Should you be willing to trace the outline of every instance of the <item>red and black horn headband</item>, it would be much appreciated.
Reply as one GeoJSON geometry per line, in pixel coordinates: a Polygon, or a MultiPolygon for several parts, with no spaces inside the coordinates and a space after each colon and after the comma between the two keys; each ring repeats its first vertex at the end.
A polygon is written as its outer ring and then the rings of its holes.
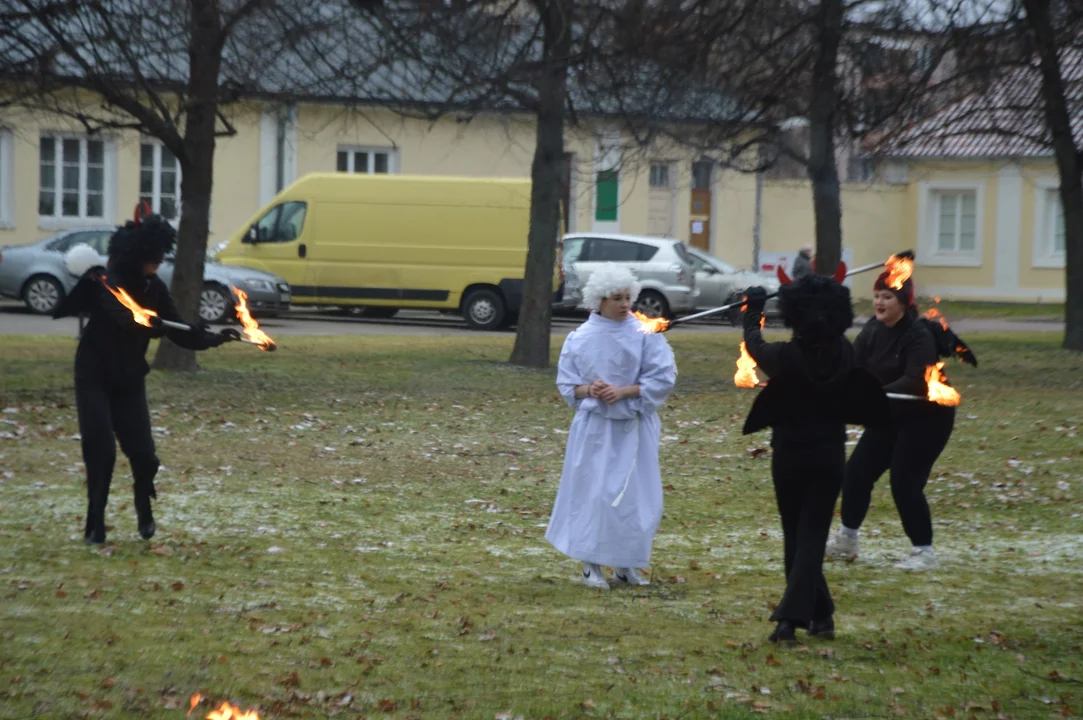
{"type": "MultiPolygon", "coordinates": [[[[845,262],[840,262],[833,275],[834,280],[841,284],[845,279],[847,275],[847,267],[845,262]]],[[[777,275],[779,282],[783,285],[793,284],[794,281],[790,278],[780,263],[777,268],[777,275]]],[[[812,263],[813,270],[815,270],[815,259],[812,263]]]]}
{"type": "Polygon", "coordinates": [[[149,202],[144,199],[139,202],[136,206],[133,219],[136,226],[139,226],[144,219],[152,214],[152,208],[149,202]]]}

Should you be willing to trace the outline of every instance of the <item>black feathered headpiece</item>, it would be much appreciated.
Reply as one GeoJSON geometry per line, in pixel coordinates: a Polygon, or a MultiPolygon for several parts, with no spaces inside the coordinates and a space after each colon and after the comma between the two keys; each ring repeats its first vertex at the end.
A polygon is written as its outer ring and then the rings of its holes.
{"type": "Polygon", "coordinates": [[[114,233],[109,242],[108,253],[111,266],[128,269],[141,269],[143,265],[150,263],[159,263],[173,250],[176,240],[176,230],[160,215],[148,214],[145,202],[140,204],[136,212],[134,221],[127,222],[114,233]]]}
{"type": "Polygon", "coordinates": [[[780,308],[784,324],[794,330],[795,337],[816,344],[829,342],[838,338],[853,325],[854,316],[849,289],[828,277],[813,274],[804,277],[795,283],[780,286],[780,308]]]}

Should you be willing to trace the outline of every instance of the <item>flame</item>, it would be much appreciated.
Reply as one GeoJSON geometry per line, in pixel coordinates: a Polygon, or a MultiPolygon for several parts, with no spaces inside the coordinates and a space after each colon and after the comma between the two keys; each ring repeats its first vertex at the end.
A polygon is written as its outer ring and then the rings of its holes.
{"type": "Polygon", "coordinates": [[[133,318],[137,323],[146,327],[151,327],[150,318],[159,316],[156,311],[145,309],[138,305],[128,294],[123,288],[114,289],[105,282],[103,277],[102,285],[112,294],[116,297],[119,302],[132,312],[133,318]]]}
{"type": "Polygon", "coordinates": [[[235,306],[236,314],[243,326],[243,333],[248,340],[259,345],[261,350],[267,351],[275,347],[273,339],[260,329],[258,323],[253,319],[248,310],[246,301],[248,294],[234,286],[233,290],[240,302],[235,306]]]}
{"type": "Polygon", "coordinates": [[[911,277],[914,265],[914,261],[908,258],[901,258],[893,255],[884,263],[888,270],[888,276],[886,280],[886,285],[896,290],[901,290],[905,281],[911,277]]]}
{"type": "MultiPolygon", "coordinates": [[[[737,361],[737,370],[734,376],[735,386],[743,388],[756,388],[760,383],[756,370],[757,365],[753,358],[748,354],[745,342],[743,340],[740,345],[740,356],[737,361]]],[[[765,318],[761,316],[760,323],[761,330],[765,324],[765,318]]]]}
{"type": "Polygon", "coordinates": [[[950,406],[958,406],[961,401],[961,396],[957,390],[945,384],[947,377],[942,371],[945,363],[941,361],[935,365],[926,367],[925,377],[928,387],[928,399],[941,405],[950,406]]]}
{"type": "Polygon", "coordinates": [[[190,701],[190,708],[187,714],[186,712],[186,717],[190,715],[191,713],[202,700],[203,696],[199,693],[196,693],[191,696],[190,701]]]}
{"type": "Polygon", "coordinates": [[[670,321],[664,318],[651,318],[640,312],[636,311],[631,314],[641,323],[640,331],[646,333],[655,333],[664,331],[669,327],[670,321]]]}
{"type": "MultiPolygon", "coordinates": [[[[205,716],[207,720],[260,720],[258,712],[254,710],[245,711],[224,701],[217,708],[211,711],[205,716]]],[[[202,700],[203,696],[198,692],[191,697],[189,715],[202,700]]]]}
{"type": "Polygon", "coordinates": [[[929,319],[937,320],[945,330],[949,328],[949,326],[945,318],[940,311],[935,308],[930,308],[923,316],[929,319]]]}

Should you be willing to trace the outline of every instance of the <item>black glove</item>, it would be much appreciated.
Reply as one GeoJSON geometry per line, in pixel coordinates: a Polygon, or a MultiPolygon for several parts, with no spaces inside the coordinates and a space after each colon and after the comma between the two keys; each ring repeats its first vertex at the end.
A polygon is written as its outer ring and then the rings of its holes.
{"type": "Polygon", "coordinates": [[[768,293],[762,286],[749,287],[745,292],[745,304],[743,309],[747,314],[754,315],[762,314],[766,304],[768,293]]]}
{"type": "Polygon", "coordinates": [[[238,341],[242,340],[242,336],[240,332],[234,328],[224,328],[219,331],[218,335],[223,338],[222,342],[234,341],[238,341]]]}

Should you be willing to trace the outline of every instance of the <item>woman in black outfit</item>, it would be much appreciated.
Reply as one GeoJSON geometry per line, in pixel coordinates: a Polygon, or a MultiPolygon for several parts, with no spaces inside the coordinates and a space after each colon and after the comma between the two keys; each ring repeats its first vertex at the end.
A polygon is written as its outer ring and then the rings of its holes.
{"type": "Polygon", "coordinates": [[[854,366],[852,347],[844,335],[854,318],[848,289],[827,277],[812,275],[780,289],[780,305],[784,323],[794,331],[790,342],[766,343],[759,330],[766,294],[762,287],[748,289],[743,338],[750,355],[771,380],[757,398],[743,429],[746,434],[772,426],[772,477],[783,530],[786,591],[770,619],[778,624],[768,640],[781,644],[796,643],[795,628],[805,628],[809,637],[834,638],[834,605],[823,572],[824,546],[828,536],[835,504],[843,482],[845,462],[845,425],[872,422],[887,415],[889,405],[875,378],[854,366]]]}
{"type": "MultiPolygon", "coordinates": [[[[956,409],[923,400],[891,400],[891,426],[866,429],[847,463],[842,498],[842,526],[827,545],[827,555],[853,560],[857,557],[859,530],[869,508],[873,486],[885,471],[889,471],[892,494],[905,531],[912,544],[911,554],[896,568],[913,571],[935,569],[938,564],[932,545],[933,535],[930,511],[924,492],[932,467],[945,447],[953,429],[956,409]]],[[[887,286],[888,272],[883,272],[874,285],[874,318],[869,320],[854,342],[855,361],[878,378],[886,392],[927,396],[926,369],[938,362],[938,349],[932,333],[916,314],[913,283],[908,278],[899,290],[887,286]]]]}
{"type": "Polygon", "coordinates": [[[175,243],[175,231],[163,218],[151,215],[140,222],[130,222],[118,229],[110,239],[108,268],[90,268],[54,312],[54,318],[83,314],[90,315],[79,343],[75,361],[75,390],[82,449],[87,479],[88,508],[85,529],[85,544],[96,545],[106,542],[105,512],[116,456],[114,434],[130,463],[134,480],[135,505],[139,534],[149,540],[157,531],[151,508],[151,498],[157,498],[153,480],[160,466],[152,434],[144,379],[150,368],[144,358],[151,338],[167,337],[182,347],[200,351],[240,337],[232,328],[215,335],[199,327],[188,331],[164,328],[154,317],[150,328],[136,323],[131,314],[102,283],[125,290],[141,308],[157,311],[159,318],[181,322],[166,285],[156,275],[158,267],[175,243]]]}

